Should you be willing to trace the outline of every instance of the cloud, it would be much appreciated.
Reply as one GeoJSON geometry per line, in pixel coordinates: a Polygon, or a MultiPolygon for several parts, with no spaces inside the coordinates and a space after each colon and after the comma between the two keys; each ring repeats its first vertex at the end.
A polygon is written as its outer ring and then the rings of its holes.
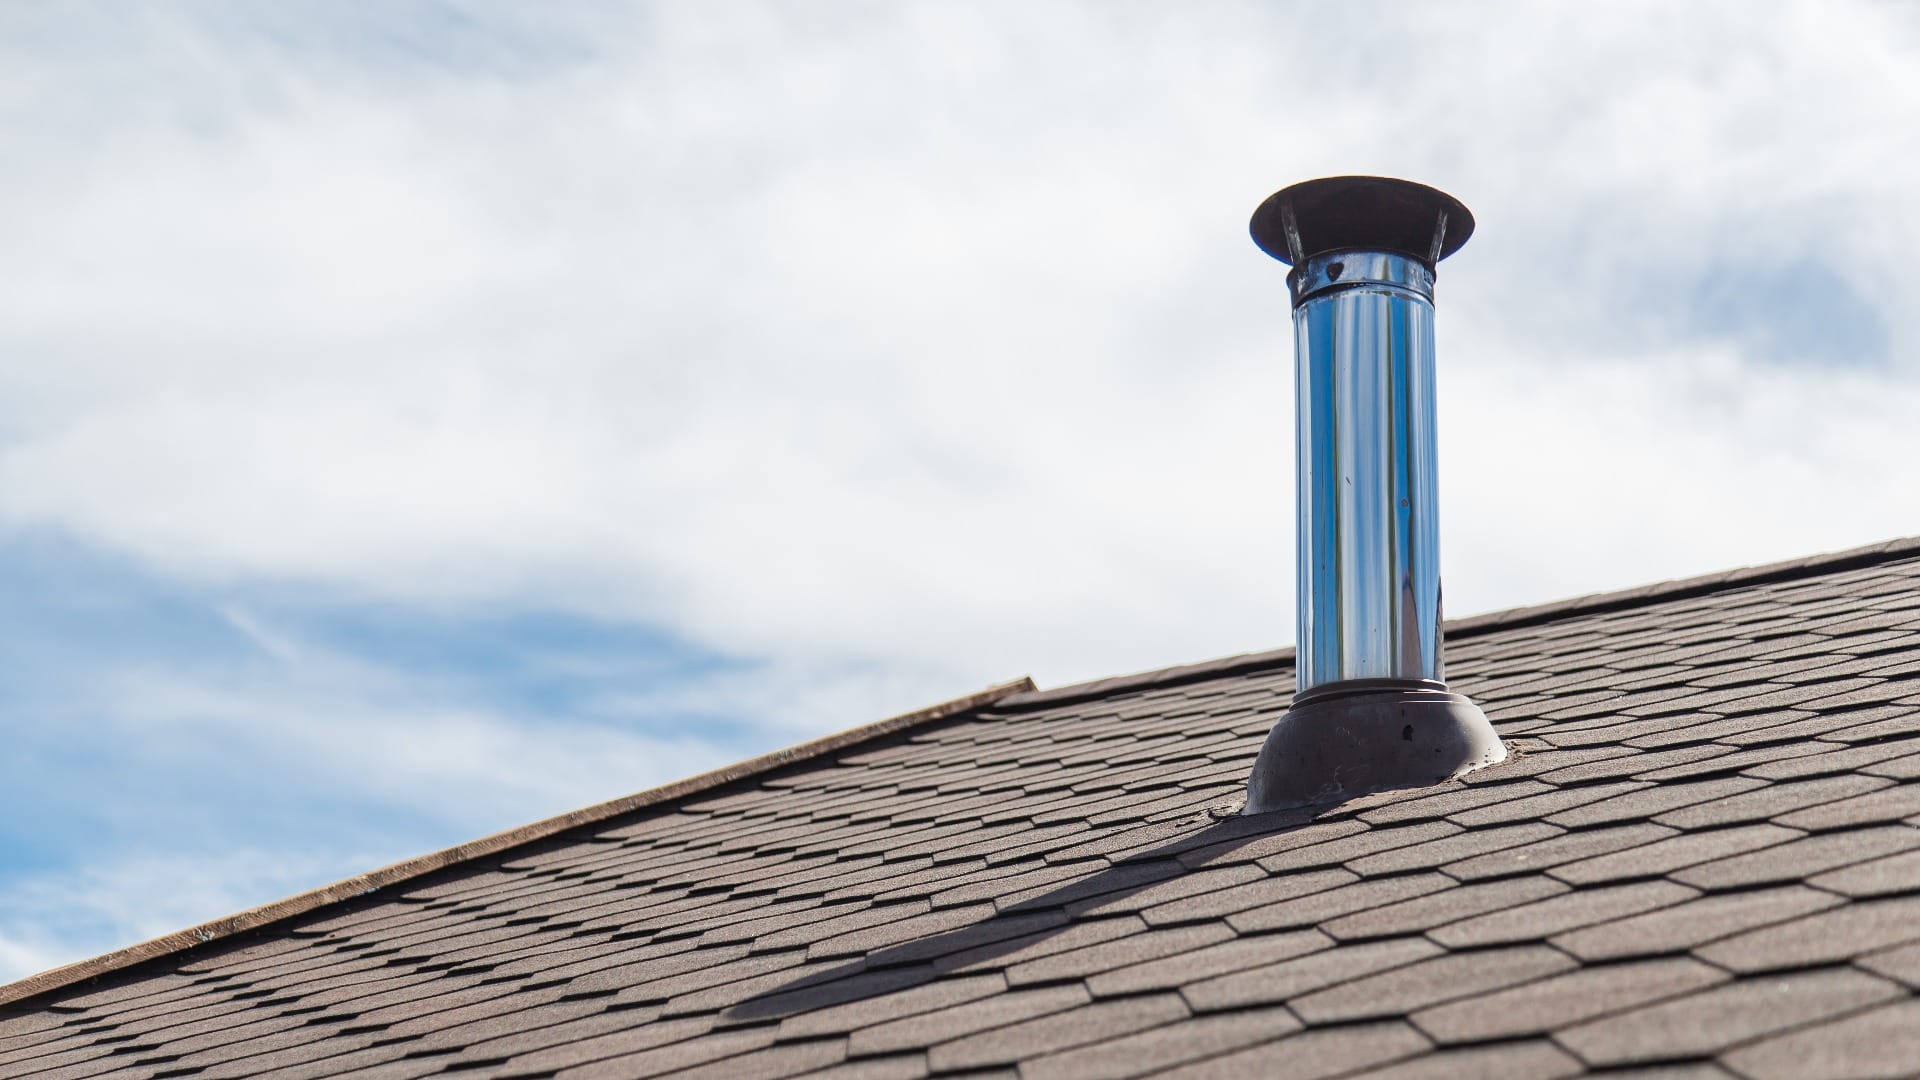
{"type": "Polygon", "coordinates": [[[354,862],[370,857],[370,852],[330,852],[317,856],[265,849],[179,851],[95,861],[77,868],[17,876],[0,895],[0,984],[164,934],[301,891],[317,881],[340,879],[370,867],[354,862]]]}

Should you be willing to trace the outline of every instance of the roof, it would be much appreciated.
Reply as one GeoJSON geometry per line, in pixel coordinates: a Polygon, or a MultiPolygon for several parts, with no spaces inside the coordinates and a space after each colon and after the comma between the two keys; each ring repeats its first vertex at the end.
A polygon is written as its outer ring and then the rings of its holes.
{"type": "Polygon", "coordinates": [[[925,1076],[1565,1075],[1662,1064],[1692,1076],[1906,1075],[1920,1052],[1920,541],[1450,623],[1449,681],[1485,708],[1515,752],[1507,762],[1444,784],[1279,815],[1236,816],[1248,766],[1291,695],[1291,653],[1275,652],[1049,691],[1006,690],[819,746],[455,854],[220,929],[0,990],[0,1076],[178,1076],[925,1076]]]}

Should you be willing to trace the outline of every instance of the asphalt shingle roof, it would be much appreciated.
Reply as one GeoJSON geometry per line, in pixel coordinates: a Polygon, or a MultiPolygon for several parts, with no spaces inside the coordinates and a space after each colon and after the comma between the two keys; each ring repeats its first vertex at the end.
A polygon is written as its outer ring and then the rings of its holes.
{"type": "Polygon", "coordinates": [[[1235,816],[1250,763],[1293,689],[1288,652],[999,698],[996,702],[874,731],[513,846],[480,847],[385,884],[191,948],[176,947],[88,981],[24,983],[0,1014],[0,1076],[70,1080],[98,1076],[900,1077],[965,1076],[1570,1076],[1622,1067],[1678,1077],[1908,1075],[1920,1064],[1920,544],[1911,543],[1465,621],[1449,627],[1449,680],[1491,716],[1514,752],[1507,762],[1432,788],[1382,793],[1331,807],[1255,817],[1235,816]]]}

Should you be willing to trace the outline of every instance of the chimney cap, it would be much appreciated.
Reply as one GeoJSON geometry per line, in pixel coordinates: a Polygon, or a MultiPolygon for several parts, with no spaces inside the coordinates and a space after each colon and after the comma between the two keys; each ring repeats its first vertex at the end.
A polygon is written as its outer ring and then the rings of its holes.
{"type": "Polygon", "coordinates": [[[1268,197],[1254,212],[1249,228],[1254,242],[1271,257],[1293,266],[1321,253],[1345,250],[1385,251],[1407,255],[1431,266],[1463,246],[1474,229],[1473,215],[1462,202],[1432,187],[1391,177],[1341,176],[1306,181],[1289,186],[1268,197]]]}

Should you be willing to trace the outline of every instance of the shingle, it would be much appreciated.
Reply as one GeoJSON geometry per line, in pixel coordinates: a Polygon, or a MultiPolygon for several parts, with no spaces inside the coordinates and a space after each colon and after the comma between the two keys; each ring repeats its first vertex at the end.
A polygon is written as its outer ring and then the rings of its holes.
{"type": "Polygon", "coordinates": [[[1862,766],[1860,771],[1866,774],[1905,781],[1920,778],[1920,753],[1915,753],[1862,766]]]}
{"type": "Polygon", "coordinates": [[[1052,926],[1018,937],[993,940],[943,955],[934,961],[935,969],[945,972],[994,970],[1103,942],[1116,940],[1143,932],[1146,928],[1144,921],[1135,916],[1078,920],[1063,926],[1052,926]]]}
{"type": "Polygon", "coordinates": [[[782,972],[726,983],[690,994],[673,996],[662,1013],[668,1017],[722,1010],[731,1021],[763,1021],[888,993],[937,978],[930,964],[865,970],[863,961],[811,965],[794,972],[782,972]]]}
{"type": "MultiPolygon", "coordinates": [[[[639,1076],[650,1076],[693,1067],[765,1047],[772,1042],[773,1031],[768,1028],[708,1033],[696,1038],[679,1039],[641,1051],[584,1063],[561,1069],[554,1076],[568,1080],[609,1080],[639,1076]]],[[[546,1069],[548,1065],[514,1061],[507,1065],[508,1072],[529,1068],[546,1069]]]]}
{"type": "Polygon", "coordinates": [[[1857,971],[1838,969],[1738,981],[1676,999],[1628,1011],[1557,1032],[1554,1038],[1592,1065],[1613,1065],[1666,1060],[1711,1054],[1733,1045],[1848,1012],[1903,993],[1896,985],[1857,971]]]}
{"type": "Polygon", "coordinates": [[[1491,804],[1510,801],[1552,791],[1548,785],[1533,780],[1519,780],[1510,784],[1477,786],[1456,785],[1440,794],[1416,797],[1413,791],[1395,792],[1399,797],[1358,815],[1361,820],[1373,825],[1385,825],[1443,818],[1491,804]]]}
{"type": "Polygon", "coordinates": [[[1538,732],[1538,737],[1548,744],[1561,748],[1570,748],[1599,745],[1638,745],[1637,740],[1642,737],[1670,732],[1677,728],[1683,729],[1694,725],[1698,718],[1682,714],[1635,720],[1623,719],[1618,723],[1591,727],[1554,725],[1538,732]]]}
{"type": "Polygon", "coordinates": [[[1704,889],[1748,888],[1764,884],[1802,881],[1823,871],[1860,862],[1920,846],[1920,828],[1902,825],[1815,835],[1766,849],[1681,870],[1671,875],[1677,881],[1704,889]]]}
{"type": "Polygon", "coordinates": [[[1765,781],[1742,777],[1723,777],[1717,779],[1684,783],[1660,784],[1554,814],[1546,819],[1549,823],[1569,828],[1583,828],[1619,822],[1639,822],[1674,809],[1725,797],[1762,786],[1765,781]]]}
{"type": "Polygon", "coordinates": [[[879,1023],[962,1004],[1005,991],[1006,983],[1001,974],[989,974],[951,977],[913,986],[894,992],[864,997],[841,1005],[808,1011],[785,1018],[780,1022],[779,1037],[784,1040],[849,1032],[879,1023]]]}
{"type": "MultiPolygon", "coordinates": [[[[1716,707],[1716,711],[1729,715],[1753,712],[1767,712],[1789,707],[1818,708],[1839,708],[1856,699],[1849,696],[1848,691],[1866,690],[1869,701],[1884,688],[1882,680],[1869,678],[1852,678],[1790,687],[1760,695],[1742,698],[1716,707]]],[[[1824,642],[1808,642],[1817,647],[1824,642]]]]}
{"type": "Polygon", "coordinates": [[[1523,946],[1440,956],[1294,998],[1288,1003],[1294,1012],[1311,1025],[1404,1015],[1429,1005],[1537,979],[1575,966],[1576,962],[1559,951],[1542,946],[1523,946]]]}
{"type": "Polygon", "coordinates": [[[1310,930],[1235,938],[1170,956],[1093,975],[1086,980],[1087,987],[1097,996],[1101,997],[1175,988],[1219,975],[1254,967],[1266,966],[1331,947],[1335,942],[1319,930],[1310,930]]]}
{"type": "Polygon", "coordinates": [[[1694,765],[1731,754],[1731,748],[1714,744],[1705,744],[1649,753],[1628,753],[1620,757],[1585,763],[1545,773],[1539,777],[1544,782],[1556,785],[1568,785],[1623,778],[1644,778],[1659,772],[1681,766],[1694,765]]]}
{"type": "Polygon", "coordinates": [[[1746,770],[1747,774],[1771,780],[1782,780],[1800,777],[1849,773],[1875,763],[1903,756],[1920,750],[1920,741],[1908,739],[1895,742],[1857,746],[1831,751],[1822,751],[1805,756],[1763,764],[1746,770]]]}
{"type": "Polygon", "coordinates": [[[609,1011],[602,1000],[565,1002],[540,1011],[541,1026],[520,1026],[507,1017],[459,1026],[415,1040],[410,1050],[462,1050],[462,1057],[488,1059],[525,1057],[564,1046],[562,1064],[578,1063],[636,1047],[629,1034],[650,1027],[644,1047],[653,1045],[659,1031],[680,1031],[683,1038],[712,1028],[712,1018],[681,1019],[656,1023],[658,1008],[609,1011]],[[618,1044],[612,1049],[596,1053],[581,1050],[604,1037],[612,1037],[618,1044]]]}
{"type": "Polygon", "coordinates": [[[1806,915],[1770,927],[1754,930],[1695,950],[1697,955],[1731,970],[1745,972],[1800,967],[1843,960],[1889,946],[1920,939],[1920,896],[1855,903],[1806,915]]]}
{"type": "Polygon", "coordinates": [[[1778,888],[1705,896],[1663,909],[1565,933],[1551,939],[1553,944],[1584,960],[1593,961],[1679,952],[1754,928],[1780,922],[1842,904],[1842,898],[1796,885],[1778,888]]]}
{"type": "Polygon", "coordinates": [[[1583,889],[1523,906],[1473,918],[1430,931],[1428,936],[1452,949],[1504,943],[1542,940],[1564,931],[1677,904],[1698,895],[1695,891],[1663,880],[1625,885],[1583,889]]]}
{"type": "Polygon", "coordinates": [[[1405,1022],[1389,1021],[1309,1031],[1160,1074],[1168,1080],[1196,1080],[1200,1078],[1241,1078],[1253,1076],[1307,1080],[1330,1077],[1419,1054],[1431,1045],[1405,1022]]]}
{"type": "Polygon", "coordinates": [[[1446,1049],[1409,1059],[1400,1063],[1354,1075],[1354,1080],[1457,1080],[1470,1077],[1476,1080],[1556,1080],[1581,1074],[1585,1069],[1577,1060],[1546,1040],[1532,1040],[1477,1047],[1446,1049]]]}
{"type": "Polygon", "coordinates": [[[1847,1080],[1860,1076],[1909,1076],[1920,1061],[1920,1001],[1908,999],[1771,1038],[1726,1054],[1727,1063],[1752,1080],[1847,1080]]]}
{"type": "Polygon", "coordinates": [[[1367,829],[1361,832],[1265,856],[1258,860],[1259,866],[1270,873],[1283,873],[1319,867],[1345,866],[1366,856],[1428,842],[1462,832],[1460,826],[1445,821],[1431,821],[1410,825],[1367,829]]]}
{"type": "Polygon", "coordinates": [[[1235,913],[1227,917],[1228,924],[1236,931],[1243,933],[1312,926],[1348,915],[1438,891],[1458,887],[1456,881],[1439,874],[1428,873],[1361,881],[1357,883],[1235,913]]]}
{"type": "Polygon", "coordinates": [[[1896,821],[1920,815],[1920,784],[1908,784],[1883,789],[1785,815],[1776,819],[1779,823],[1797,828],[1819,831],[1896,821]]]}
{"type": "Polygon", "coordinates": [[[937,1072],[1015,1063],[1072,1047],[1101,1042],[1183,1018],[1189,1012],[1177,994],[1160,994],[1098,1002],[1067,1011],[1002,1027],[934,1045],[928,1051],[929,1066],[937,1072]]]}
{"type": "Polygon", "coordinates": [[[1525,823],[1460,833],[1361,857],[1345,863],[1347,869],[1364,876],[1373,876],[1432,868],[1464,858],[1545,840],[1563,834],[1563,829],[1541,823],[1525,823]]]}
{"type": "Polygon", "coordinates": [[[1642,846],[1559,866],[1549,871],[1553,877],[1578,885],[1651,876],[1729,856],[1774,846],[1803,836],[1803,832],[1767,824],[1745,826],[1689,833],[1642,846]]]}
{"type": "Polygon", "coordinates": [[[918,1049],[1000,1027],[1078,1008],[1092,1000],[1083,985],[1077,984],[1018,989],[986,998],[856,1030],[849,1035],[849,1053],[858,1056],[918,1049]]]}
{"type": "Polygon", "coordinates": [[[1324,922],[1320,927],[1322,932],[1344,940],[1417,934],[1432,928],[1490,912],[1499,911],[1568,891],[1567,885],[1538,876],[1528,876],[1454,888],[1324,922]]]}
{"type": "Polygon", "coordinates": [[[1153,929],[1010,966],[1006,972],[1009,984],[1015,986],[1085,977],[1169,955],[1185,952],[1231,938],[1234,933],[1225,926],[1215,922],[1185,926],[1153,929]]]}
{"type": "Polygon", "coordinates": [[[1268,875],[1254,864],[1233,864],[1195,869],[1172,877],[1078,898],[1068,897],[1064,903],[1066,910],[1077,917],[1090,914],[1108,915],[1125,912],[1136,912],[1177,899],[1214,892],[1234,885],[1265,879],[1268,875]]]}
{"type": "Polygon", "coordinates": [[[1858,720],[1852,713],[1809,713],[1798,710],[1791,710],[1777,715],[1785,722],[1760,726],[1746,732],[1724,736],[1720,740],[1734,745],[1751,746],[1812,739],[1849,726],[1858,720]]]}
{"type": "Polygon", "coordinates": [[[1852,713],[1837,714],[1837,718],[1855,719],[1859,721],[1835,729],[1826,737],[1832,740],[1851,743],[1870,742],[1891,738],[1911,736],[1920,732],[1920,709],[1911,704],[1902,704],[1852,713]]]}
{"type": "Polygon", "coordinates": [[[1650,733],[1628,740],[1628,744],[1642,749],[1652,749],[1710,741],[1734,745],[1748,745],[1737,740],[1744,737],[1756,741],[1768,741],[1762,733],[1790,722],[1798,713],[1792,710],[1718,718],[1703,718],[1695,717],[1671,718],[1677,722],[1665,730],[1650,733]]]}
{"type": "Polygon", "coordinates": [[[728,1058],[675,1074],[677,1080],[775,1080],[809,1072],[842,1062],[846,1055],[845,1039],[833,1038],[786,1043],[728,1058]]]}
{"type": "Polygon", "coordinates": [[[1220,918],[1234,913],[1350,885],[1360,880],[1352,872],[1342,869],[1326,869],[1274,875],[1147,908],[1141,914],[1150,924],[1165,925],[1204,919],[1220,918]]]}
{"type": "Polygon", "coordinates": [[[1613,798],[1651,785],[1636,781],[1627,781],[1557,790],[1480,807],[1450,815],[1449,820],[1463,826],[1476,828],[1508,822],[1539,820],[1565,810],[1613,798]]]}
{"type": "Polygon", "coordinates": [[[1299,1021],[1285,1008],[1270,1008],[1200,1017],[1021,1062],[1021,1080],[1078,1080],[1085,1077],[1138,1075],[1208,1058],[1289,1035],[1302,1027],[1299,1021]]]}
{"type": "Polygon", "coordinates": [[[993,917],[995,912],[992,904],[976,906],[947,908],[839,933],[822,933],[804,948],[808,960],[866,956],[979,924],[993,917]]]}
{"type": "Polygon", "coordinates": [[[1615,746],[1600,746],[1573,750],[1542,749],[1531,752],[1511,753],[1505,762],[1459,777],[1460,782],[1476,785],[1508,782],[1517,779],[1532,778],[1616,758],[1639,756],[1632,748],[1615,746]]]}
{"type": "Polygon", "coordinates": [[[1812,775],[1824,771],[1824,766],[1808,769],[1793,762],[1810,757],[1818,757],[1831,753],[1832,744],[1805,741],[1750,747],[1699,761],[1675,765],[1638,775],[1641,782],[1665,784],[1711,776],[1739,774],[1758,778],[1761,767],[1771,768],[1777,765],[1783,768],[1800,769],[1812,775]]]}
{"type": "Polygon", "coordinates": [[[1846,775],[1786,783],[1767,784],[1749,777],[1749,782],[1760,785],[1757,789],[1662,814],[1654,819],[1660,823],[1683,829],[1698,829],[1754,821],[1774,820],[1800,809],[1822,805],[1887,786],[1887,782],[1865,777],[1846,775]]]}
{"type": "Polygon", "coordinates": [[[1285,1002],[1292,997],[1427,958],[1443,951],[1432,943],[1420,938],[1403,938],[1338,947],[1274,964],[1205,980],[1182,987],[1181,994],[1196,1011],[1214,1011],[1285,1002]]]}
{"type": "Polygon", "coordinates": [[[1555,1031],[1590,1019],[1705,988],[1728,979],[1726,973],[1692,959],[1669,958],[1583,969],[1415,1012],[1410,1019],[1426,1034],[1440,1043],[1480,1042],[1555,1031]]]}
{"type": "Polygon", "coordinates": [[[1900,982],[1912,989],[1920,989],[1920,943],[1896,947],[1855,958],[1855,966],[1900,982]]]}
{"type": "Polygon", "coordinates": [[[807,1080],[917,1080],[928,1075],[926,1054],[918,1052],[863,1059],[844,1063],[804,1074],[807,1080]]]}
{"type": "Polygon", "coordinates": [[[1444,873],[1464,881],[1521,874],[1532,874],[1569,862],[1645,845],[1678,835],[1678,831],[1660,825],[1642,824],[1583,830],[1533,844],[1479,856],[1441,867],[1444,873]]]}
{"type": "Polygon", "coordinates": [[[1819,888],[1858,898],[1920,891],[1920,851],[1911,851],[1858,864],[1812,877],[1808,883],[1819,888]]]}

